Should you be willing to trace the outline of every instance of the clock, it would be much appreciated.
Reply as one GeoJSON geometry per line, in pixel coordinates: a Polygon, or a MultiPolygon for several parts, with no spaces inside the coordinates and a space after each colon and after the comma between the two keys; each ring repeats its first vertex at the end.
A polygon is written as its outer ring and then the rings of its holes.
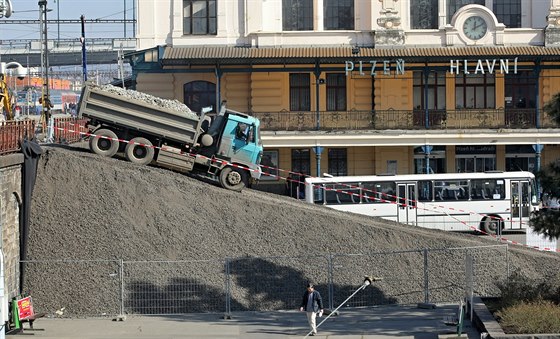
{"type": "Polygon", "coordinates": [[[464,21],[463,26],[463,32],[468,39],[474,40],[478,40],[484,37],[488,31],[488,27],[487,23],[485,19],[479,16],[470,16],[464,21]]]}

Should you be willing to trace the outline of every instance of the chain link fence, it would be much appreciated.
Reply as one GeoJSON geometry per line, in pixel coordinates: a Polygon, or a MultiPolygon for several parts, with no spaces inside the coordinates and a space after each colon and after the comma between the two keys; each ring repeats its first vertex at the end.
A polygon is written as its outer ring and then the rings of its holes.
{"type": "Polygon", "coordinates": [[[218,260],[178,261],[154,261],[90,260],[28,261],[22,262],[24,274],[24,293],[33,296],[35,311],[51,314],[63,308],[63,316],[111,316],[123,314],[153,315],[195,313],[222,313],[226,315],[238,311],[269,311],[295,309],[299,308],[307,281],[313,281],[322,295],[326,309],[335,309],[362,284],[365,275],[383,278],[350,299],[343,307],[367,307],[377,305],[457,302],[470,293],[482,296],[498,296],[496,282],[509,277],[507,244],[490,246],[446,249],[428,249],[360,254],[339,254],[285,257],[241,257],[218,260]]]}

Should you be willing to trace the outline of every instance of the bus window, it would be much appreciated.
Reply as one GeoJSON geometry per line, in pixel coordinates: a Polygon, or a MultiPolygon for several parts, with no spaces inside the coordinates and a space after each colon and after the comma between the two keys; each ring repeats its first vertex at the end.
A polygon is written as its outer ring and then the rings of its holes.
{"type": "Polygon", "coordinates": [[[381,203],[389,201],[393,202],[396,201],[395,190],[396,192],[396,186],[395,182],[389,181],[391,182],[369,182],[362,184],[362,191],[363,201],[366,203],[381,203]]]}
{"type": "Polygon", "coordinates": [[[498,179],[499,180],[477,179],[471,179],[471,190],[473,199],[488,200],[500,200],[505,199],[505,189],[504,180],[498,179]]]}
{"type": "Polygon", "coordinates": [[[347,184],[341,184],[325,185],[326,191],[325,189],[326,204],[350,204],[359,203],[359,196],[360,190],[357,183],[351,183],[347,184]]]}
{"type": "Polygon", "coordinates": [[[433,199],[433,193],[432,182],[430,181],[418,181],[418,200],[421,201],[432,201],[433,199]]]}
{"type": "Polygon", "coordinates": [[[434,185],[435,191],[436,200],[450,201],[459,200],[469,200],[469,186],[468,181],[456,180],[448,180],[446,181],[436,181],[434,185]]]}

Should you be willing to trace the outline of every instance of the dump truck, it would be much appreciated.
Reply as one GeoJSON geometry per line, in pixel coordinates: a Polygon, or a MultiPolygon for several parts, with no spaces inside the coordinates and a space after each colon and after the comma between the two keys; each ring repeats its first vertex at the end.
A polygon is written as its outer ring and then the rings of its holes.
{"type": "Polygon", "coordinates": [[[208,178],[219,183],[223,188],[239,191],[260,179],[261,173],[260,162],[263,151],[260,135],[260,123],[258,119],[243,113],[228,109],[223,104],[219,113],[211,115],[205,112],[193,113],[181,102],[179,106],[187,109],[177,109],[177,106],[162,104],[172,101],[159,98],[159,101],[140,99],[130,93],[141,94],[151,99],[151,96],[138,92],[121,89],[113,86],[97,86],[87,82],[82,89],[77,115],[79,119],[85,118],[86,124],[89,131],[89,147],[92,152],[102,156],[112,157],[119,153],[132,163],[143,165],[151,164],[180,172],[208,178]]]}

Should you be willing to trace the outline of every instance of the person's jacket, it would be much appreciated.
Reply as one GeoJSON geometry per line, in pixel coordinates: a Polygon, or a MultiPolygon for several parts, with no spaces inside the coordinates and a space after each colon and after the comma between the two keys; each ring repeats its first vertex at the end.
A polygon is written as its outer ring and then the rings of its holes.
{"type": "MultiPolygon", "coordinates": [[[[317,291],[313,291],[313,299],[312,297],[313,303],[313,310],[314,312],[318,312],[323,309],[323,304],[321,296],[319,292],[317,291]]],[[[301,308],[302,306],[305,312],[307,310],[308,296],[308,292],[306,291],[303,296],[302,302],[300,306],[301,308]]]]}

